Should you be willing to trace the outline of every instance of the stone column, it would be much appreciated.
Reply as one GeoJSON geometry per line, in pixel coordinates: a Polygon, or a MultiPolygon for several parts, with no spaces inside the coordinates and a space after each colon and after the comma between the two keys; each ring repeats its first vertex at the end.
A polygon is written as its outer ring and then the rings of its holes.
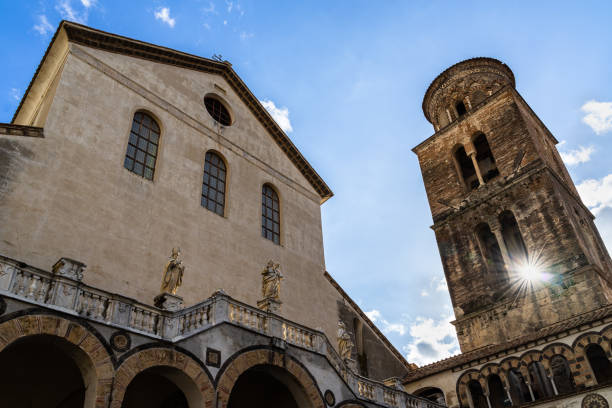
{"type": "Polygon", "coordinates": [[[478,165],[476,158],[476,152],[474,151],[469,154],[469,155],[473,163],[477,177],[481,186],[485,184],[485,183],[478,165]]]}
{"type": "Polygon", "coordinates": [[[551,383],[555,396],[559,395],[555,382],[553,376],[548,376],[549,379],[551,383]]]}

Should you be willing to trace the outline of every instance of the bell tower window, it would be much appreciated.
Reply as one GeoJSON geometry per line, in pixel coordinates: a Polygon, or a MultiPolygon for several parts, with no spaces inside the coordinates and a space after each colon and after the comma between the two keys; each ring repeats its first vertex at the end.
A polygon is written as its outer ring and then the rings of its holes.
{"type": "Polygon", "coordinates": [[[476,151],[476,160],[481,174],[485,183],[499,175],[493,155],[486,137],[482,132],[473,139],[473,143],[476,151]]]}
{"type": "Polygon", "coordinates": [[[466,114],[467,112],[467,110],[463,101],[457,101],[455,104],[456,112],[457,110],[458,117],[460,117],[466,114]]]}
{"type": "Polygon", "coordinates": [[[479,185],[479,181],[472,161],[467,155],[464,147],[460,146],[455,152],[454,157],[463,182],[465,186],[468,191],[475,190],[479,185]]]}
{"type": "Polygon", "coordinates": [[[494,275],[493,281],[498,282],[503,281],[507,279],[507,274],[502,254],[497,240],[495,236],[492,232],[488,224],[482,223],[476,227],[476,232],[484,259],[485,259],[488,271],[494,275]]]}
{"type": "Polygon", "coordinates": [[[501,226],[502,234],[506,248],[511,259],[516,264],[524,264],[528,262],[528,253],[515,217],[511,211],[505,211],[499,215],[499,219],[501,226]]]}

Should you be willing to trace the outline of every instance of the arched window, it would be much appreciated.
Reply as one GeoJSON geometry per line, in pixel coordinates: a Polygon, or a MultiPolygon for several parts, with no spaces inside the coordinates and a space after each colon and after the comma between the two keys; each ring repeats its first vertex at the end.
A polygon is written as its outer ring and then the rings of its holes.
{"type": "Polygon", "coordinates": [[[472,402],[473,406],[472,408],[488,408],[488,404],[481,385],[477,380],[471,380],[468,384],[468,389],[469,389],[472,402]]]}
{"type": "Polygon", "coordinates": [[[160,135],[160,128],[156,121],[149,115],[143,112],[137,112],[134,116],[124,163],[125,168],[149,180],[153,180],[160,135]]]}
{"type": "Polygon", "coordinates": [[[467,111],[467,110],[463,101],[457,101],[455,105],[455,106],[458,116],[459,117],[463,116],[467,111]]]}
{"type": "Polygon", "coordinates": [[[484,181],[487,182],[499,175],[493,155],[486,137],[484,134],[480,133],[473,139],[473,143],[476,150],[476,160],[484,181]]]}
{"type": "Polygon", "coordinates": [[[596,344],[589,344],[586,349],[586,355],[589,363],[594,374],[598,384],[605,384],[612,381],[612,364],[608,359],[605,352],[602,347],[596,344]]]}
{"type": "Polygon", "coordinates": [[[464,146],[460,146],[455,152],[454,156],[458,170],[466,188],[469,190],[475,190],[479,185],[479,183],[472,160],[467,156],[464,146]]]}
{"type": "Polygon", "coordinates": [[[205,154],[205,160],[203,180],[202,190],[201,205],[206,208],[222,216],[224,215],[225,196],[226,176],[226,167],[224,162],[219,155],[210,151],[205,154]]]}
{"type": "Polygon", "coordinates": [[[519,406],[522,404],[532,401],[531,395],[528,387],[522,374],[519,369],[511,369],[508,373],[508,378],[510,389],[510,393],[512,398],[513,406],[519,406]]]}
{"type": "Polygon", "coordinates": [[[560,395],[574,392],[576,388],[570,368],[568,362],[563,355],[554,355],[550,360],[550,366],[552,373],[554,383],[558,394],[560,395]]]}
{"type": "Polygon", "coordinates": [[[505,246],[512,261],[517,264],[524,264],[528,262],[528,253],[515,217],[511,211],[505,211],[499,215],[500,224],[505,246]]]}
{"type": "Polygon", "coordinates": [[[264,184],[262,190],[262,236],[272,241],[277,244],[280,244],[280,214],[279,199],[275,190],[270,185],[264,184]]]}
{"type": "Polygon", "coordinates": [[[489,397],[491,408],[502,408],[506,406],[507,396],[501,380],[499,376],[495,374],[492,374],[488,376],[487,380],[489,392],[489,397]]]}
{"type": "Polygon", "coordinates": [[[493,276],[492,281],[497,282],[507,280],[507,274],[504,261],[502,255],[497,239],[490,229],[489,225],[485,223],[481,223],[476,228],[476,232],[482,253],[487,265],[487,269],[493,276]]]}
{"type": "Polygon", "coordinates": [[[529,364],[528,369],[529,374],[530,378],[530,382],[533,393],[536,400],[553,396],[554,394],[551,384],[547,376],[544,368],[542,363],[536,361],[529,364]]]}

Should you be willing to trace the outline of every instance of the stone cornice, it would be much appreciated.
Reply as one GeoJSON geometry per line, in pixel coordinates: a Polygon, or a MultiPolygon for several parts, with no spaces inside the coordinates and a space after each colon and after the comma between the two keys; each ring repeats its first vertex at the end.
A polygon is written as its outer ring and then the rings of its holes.
{"type": "Polygon", "coordinates": [[[226,61],[222,62],[209,59],[140,41],[94,29],[86,26],[66,21],[62,21],[51,42],[13,118],[15,120],[53,44],[59,33],[64,30],[70,42],[101,50],[179,67],[218,75],[224,78],[253,114],[261,123],[278,145],[311,185],[318,194],[322,203],[333,196],[333,192],[291,141],[232,68],[230,63],[226,61]]]}
{"type": "Polygon", "coordinates": [[[44,138],[44,129],[40,127],[28,126],[0,123],[0,135],[19,136],[33,137],[40,138],[44,138]]]}

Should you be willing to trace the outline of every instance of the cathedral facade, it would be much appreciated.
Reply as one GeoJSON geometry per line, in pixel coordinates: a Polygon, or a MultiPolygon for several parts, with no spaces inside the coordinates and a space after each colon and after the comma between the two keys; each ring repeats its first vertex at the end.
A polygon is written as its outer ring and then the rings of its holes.
{"type": "Polygon", "coordinates": [[[333,193],[226,61],[210,60],[68,22],[61,22],[10,124],[0,124],[0,368],[0,405],[15,407],[185,408],[298,407],[485,408],[528,405],[559,406],[607,406],[611,376],[610,257],[555,148],[556,140],[515,90],[513,72],[497,60],[482,58],[464,61],[443,72],[429,87],[422,106],[436,133],[416,147],[433,216],[436,237],[455,312],[461,355],[421,368],[407,362],[325,269],[320,207],[333,193]]]}

